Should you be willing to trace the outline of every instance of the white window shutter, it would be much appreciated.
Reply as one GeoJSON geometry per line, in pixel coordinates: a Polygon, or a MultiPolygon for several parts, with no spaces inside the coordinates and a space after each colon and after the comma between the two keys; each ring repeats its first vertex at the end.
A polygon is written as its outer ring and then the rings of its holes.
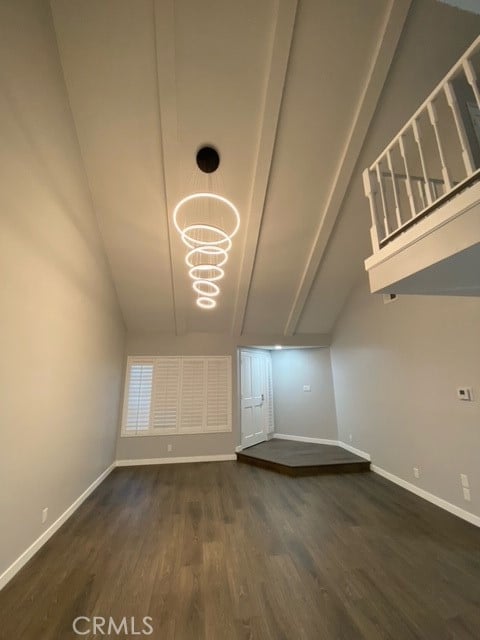
{"type": "Polygon", "coordinates": [[[177,429],[178,408],[180,393],[180,382],[181,360],[175,357],[162,357],[156,359],[155,373],[153,391],[152,425],[154,430],[160,433],[175,433],[177,429]]]}
{"type": "Polygon", "coordinates": [[[205,358],[182,358],[182,364],[181,387],[180,399],[181,405],[179,427],[178,429],[179,433],[195,433],[204,431],[204,395],[205,373],[205,358]]]}
{"type": "Polygon", "coordinates": [[[229,358],[220,357],[206,359],[206,383],[205,387],[206,420],[205,429],[212,432],[227,431],[231,430],[231,363],[229,358]]]}
{"type": "Polygon", "coordinates": [[[132,361],[129,363],[127,384],[127,399],[125,408],[124,425],[126,431],[133,431],[148,430],[151,423],[151,401],[154,366],[153,361],[132,361]]]}
{"type": "Polygon", "coordinates": [[[128,358],[122,429],[123,435],[164,435],[174,433],[181,434],[232,431],[231,374],[231,356],[193,357],[133,357],[128,358]]]}

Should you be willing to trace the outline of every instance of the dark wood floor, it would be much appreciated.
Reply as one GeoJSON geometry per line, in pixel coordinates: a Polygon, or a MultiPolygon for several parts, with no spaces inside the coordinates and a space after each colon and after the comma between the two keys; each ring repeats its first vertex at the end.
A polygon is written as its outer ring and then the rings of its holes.
{"type": "Polygon", "coordinates": [[[318,475],[329,473],[344,473],[369,471],[370,465],[369,461],[354,454],[341,447],[332,445],[308,443],[279,439],[273,439],[248,448],[237,454],[238,461],[277,471],[291,476],[318,475]]]}
{"type": "Polygon", "coordinates": [[[323,640],[427,640],[478,639],[480,635],[480,531],[372,473],[293,478],[233,462],[117,468],[25,568],[0,593],[0,637],[4,640],[65,640],[77,638],[70,629],[75,616],[153,616],[155,632],[151,637],[160,640],[323,640]]]}

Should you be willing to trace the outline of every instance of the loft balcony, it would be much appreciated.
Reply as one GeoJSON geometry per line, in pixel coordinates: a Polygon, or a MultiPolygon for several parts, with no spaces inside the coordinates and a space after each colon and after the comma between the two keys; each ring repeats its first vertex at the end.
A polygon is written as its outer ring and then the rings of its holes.
{"type": "Polygon", "coordinates": [[[370,167],[364,171],[364,187],[370,206],[372,220],[371,235],[373,253],[365,262],[372,292],[444,295],[480,295],[480,36],[464,54],[370,167]]]}

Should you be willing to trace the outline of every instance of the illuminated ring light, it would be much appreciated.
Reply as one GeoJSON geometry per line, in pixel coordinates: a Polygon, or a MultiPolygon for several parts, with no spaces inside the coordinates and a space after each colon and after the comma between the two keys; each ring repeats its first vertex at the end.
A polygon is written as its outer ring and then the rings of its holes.
{"type": "Polygon", "coordinates": [[[191,258],[196,255],[203,256],[221,256],[224,258],[219,262],[215,266],[221,267],[225,265],[228,259],[228,255],[227,250],[215,245],[216,246],[205,246],[197,247],[193,249],[189,252],[185,258],[185,261],[188,267],[192,268],[198,266],[191,262],[191,258]]]}
{"type": "Polygon", "coordinates": [[[216,306],[216,302],[213,298],[209,297],[199,297],[196,302],[198,306],[204,309],[211,309],[215,307],[216,306]]]}
{"type": "Polygon", "coordinates": [[[200,296],[215,297],[219,295],[220,291],[220,287],[214,282],[204,279],[206,280],[195,280],[193,283],[193,288],[200,296]],[[210,290],[205,290],[204,286],[210,288],[210,290]]]}
{"type": "Polygon", "coordinates": [[[214,282],[221,280],[225,276],[224,270],[220,267],[213,265],[208,265],[203,264],[192,267],[189,271],[189,276],[194,280],[198,280],[214,282]],[[205,276],[205,273],[211,271],[215,272],[218,275],[210,276],[205,276]],[[196,275],[198,271],[201,275],[196,275]]]}
{"type": "Polygon", "coordinates": [[[224,197],[214,193],[202,192],[198,193],[194,193],[180,200],[176,206],[173,213],[173,218],[174,224],[178,232],[183,236],[186,229],[182,230],[177,220],[177,216],[181,208],[187,203],[197,199],[208,199],[223,203],[225,205],[229,208],[233,215],[235,220],[234,228],[232,232],[226,235],[230,238],[233,238],[240,226],[240,215],[237,208],[235,206],[231,201],[224,197]]]}
{"type": "Polygon", "coordinates": [[[182,241],[190,248],[194,248],[197,246],[218,246],[224,243],[227,243],[226,251],[230,250],[232,246],[232,242],[231,239],[226,232],[219,228],[211,225],[201,224],[193,224],[186,227],[181,233],[182,241]],[[219,240],[211,241],[197,239],[187,235],[192,231],[199,231],[203,230],[216,233],[220,238],[219,240]]]}

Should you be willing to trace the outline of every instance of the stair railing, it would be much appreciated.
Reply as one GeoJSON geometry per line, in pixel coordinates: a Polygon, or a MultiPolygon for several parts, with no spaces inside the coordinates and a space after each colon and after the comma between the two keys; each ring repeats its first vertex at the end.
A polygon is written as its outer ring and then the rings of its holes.
{"type": "Polygon", "coordinates": [[[480,177],[480,89],[477,71],[480,71],[480,36],[474,42],[443,79],[363,175],[365,194],[369,201],[372,221],[371,238],[374,253],[445,201],[480,177]]]}

